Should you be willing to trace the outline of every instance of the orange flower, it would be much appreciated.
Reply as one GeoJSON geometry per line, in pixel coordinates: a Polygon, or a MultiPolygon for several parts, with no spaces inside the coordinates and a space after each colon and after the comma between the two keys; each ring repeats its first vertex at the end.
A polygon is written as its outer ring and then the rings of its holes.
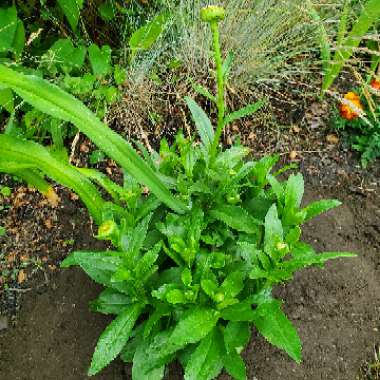
{"type": "Polygon", "coordinates": [[[340,115],[347,120],[352,120],[358,117],[359,115],[359,110],[360,110],[364,109],[360,101],[360,98],[356,93],[352,92],[348,92],[344,97],[344,101],[341,103],[340,108],[340,115]]]}
{"type": "Polygon", "coordinates": [[[371,79],[373,80],[371,81],[370,86],[374,89],[378,91],[380,91],[380,80],[375,79],[371,79]]]}

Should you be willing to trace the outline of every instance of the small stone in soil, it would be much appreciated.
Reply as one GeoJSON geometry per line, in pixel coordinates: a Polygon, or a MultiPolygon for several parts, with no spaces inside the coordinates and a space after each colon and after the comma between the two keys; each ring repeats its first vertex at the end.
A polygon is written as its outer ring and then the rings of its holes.
{"type": "Polygon", "coordinates": [[[8,328],[8,318],[3,316],[0,316],[0,331],[5,330],[8,328]]]}

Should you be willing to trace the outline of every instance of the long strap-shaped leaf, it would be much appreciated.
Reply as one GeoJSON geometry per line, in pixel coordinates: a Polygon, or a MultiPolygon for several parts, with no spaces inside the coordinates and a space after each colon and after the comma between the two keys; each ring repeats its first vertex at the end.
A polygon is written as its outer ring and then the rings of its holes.
{"type": "Polygon", "coordinates": [[[350,58],[355,48],[359,46],[361,40],[367,32],[374,22],[378,21],[380,17],[380,0],[368,0],[364,5],[363,9],[359,17],[348,36],[342,41],[342,45],[335,53],[333,62],[328,70],[323,83],[322,89],[325,91],[330,87],[342,69],[347,60],[350,58]]]}
{"type": "Polygon", "coordinates": [[[181,202],[175,199],[167,188],[154,172],[137,153],[129,143],[99,120],[85,105],[75,98],[58,87],[42,79],[35,76],[24,75],[14,71],[0,64],[0,85],[11,88],[25,100],[39,110],[52,116],[72,123],[87,136],[103,151],[118,163],[136,179],[137,181],[146,186],[163,202],[173,210],[181,213],[186,210],[186,206],[181,202]]]}
{"type": "Polygon", "coordinates": [[[25,163],[25,168],[20,172],[27,171],[26,167],[39,170],[57,182],[68,187],[78,194],[88,209],[91,215],[97,223],[101,223],[101,213],[105,202],[96,188],[87,178],[74,168],[57,160],[51,155],[47,149],[34,142],[22,140],[4,134],[0,134],[0,172],[17,173],[13,168],[22,167],[25,163]]]}

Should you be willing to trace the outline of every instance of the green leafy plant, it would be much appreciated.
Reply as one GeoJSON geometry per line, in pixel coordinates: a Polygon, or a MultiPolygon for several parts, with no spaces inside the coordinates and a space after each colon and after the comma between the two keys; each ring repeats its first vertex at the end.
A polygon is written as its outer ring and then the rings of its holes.
{"type": "Polygon", "coordinates": [[[180,131],[171,145],[162,139],[159,152],[148,153],[140,144],[141,158],[129,144],[99,121],[89,110],[73,97],[39,78],[23,75],[0,65],[0,84],[10,88],[39,110],[72,123],[95,143],[99,149],[119,163],[125,172],[123,185],[118,185],[97,170],[73,167],[57,159],[45,148],[33,142],[21,141],[14,136],[0,135],[0,171],[32,176],[35,182],[44,181],[44,174],[71,188],[78,193],[99,225],[97,238],[111,242],[114,248],[102,252],[76,251],[63,261],[62,267],[80,266],[92,279],[106,287],[97,299],[91,303],[92,310],[116,316],[98,340],[88,375],[95,375],[119,355],[126,363],[132,363],[133,380],[162,379],[167,364],[178,358],[185,370],[185,379],[203,380],[215,378],[223,368],[235,379],[247,379],[246,370],[241,354],[250,339],[252,325],[271,343],[283,350],[297,362],[301,362],[301,343],[295,328],[282,311],[282,302],[272,297],[272,287],[291,279],[297,270],[313,265],[322,266],[327,260],[355,256],[350,253],[325,252],[318,254],[307,244],[300,241],[302,224],[315,216],[341,204],[334,200],[322,200],[302,208],[301,202],[304,190],[302,174],[291,175],[282,182],[278,176],[286,170],[272,171],[278,156],[267,156],[256,162],[247,159],[250,150],[238,144],[225,150],[220,147],[220,137],[225,124],[258,110],[260,103],[229,113],[225,105],[225,80],[228,73],[220,52],[218,23],[224,19],[224,8],[211,6],[202,10],[202,19],[210,24],[213,38],[218,92],[211,96],[217,109],[217,124],[215,129],[203,109],[192,99],[186,98],[201,141],[185,137],[180,131]],[[108,192],[113,201],[104,201],[97,189],[99,185],[108,192]]]}
{"type": "MultiPolygon", "coordinates": [[[[2,63],[13,64],[15,69],[25,73],[41,76],[50,80],[65,90],[78,97],[101,118],[105,117],[111,105],[120,100],[126,76],[125,59],[118,50],[114,50],[106,43],[92,43],[85,26],[93,19],[87,14],[88,8],[81,17],[80,13],[85,4],[91,9],[95,4],[77,0],[48,2],[36,0],[32,0],[27,4],[20,2],[8,8],[0,8],[0,59],[2,63]],[[23,20],[27,20],[25,32],[23,20]],[[66,20],[71,28],[67,29],[66,20]],[[25,35],[30,36],[26,42],[25,35]],[[51,28],[52,23],[57,28],[51,28]],[[41,33],[44,29],[47,33],[41,33]]],[[[40,142],[53,144],[55,150],[60,152],[63,157],[67,155],[64,144],[66,139],[71,138],[77,131],[66,123],[57,120],[16,99],[10,88],[0,88],[0,121],[8,133],[15,136],[20,136],[40,142]]],[[[131,24],[135,23],[127,33],[133,33],[133,26],[137,28],[145,21],[145,17],[137,14],[135,5],[125,9],[118,3],[112,0],[98,2],[100,16],[106,19],[103,28],[113,29],[111,21],[117,15],[126,22],[130,19],[131,24]],[[122,13],[128,10],[128,15],[122,13]]],[[[152,12],[147,12],[146,18],[150,18],[152,12]]]]}

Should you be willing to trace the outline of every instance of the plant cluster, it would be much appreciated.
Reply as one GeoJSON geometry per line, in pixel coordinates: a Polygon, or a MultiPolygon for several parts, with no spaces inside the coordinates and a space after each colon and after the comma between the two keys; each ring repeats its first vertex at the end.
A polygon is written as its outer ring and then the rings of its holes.
{"type": "Polygon", "coordinates": [[[350,91],[345,95],[339,108],[339,114],[335,113],[332,119],[332,123],[337,130],[342,130],[346,135],[347,139],[354,149],[360,153],[362,166],[366,168],[369,163],[380,157],[380,102],[377,100],[380,95],[380,82],[376,78],[372,78],[367,86],[368,90],[357,89],[356,92],[350,91]]]}
{"type": "Polygon", "coordinates": [[[172,145],[162,139],[159,151],[150,153],[140,145],[141,157],[132,146],[105,125],[79,101],[59,88],[35,76],[28,76],[0,65],[0,86],[11,89],[39,111],[73,124],[122,167],[125,173],[123,185],[116,184],[99,171],[71,166],[68,162],[39,144],[7,134],[0,134],[0,171],[15,174],[31,183],[51,197],[52,189],[45,179],[45,175],[73,190],[81,197],[98,226],[97,238],[111,242],[114,249],[99,252],[87,251],[74,252],[62,263],[63,267],[80,266],[92,279],[106,287],[91,305],[93,310],[115,316],[98,341],[89,371],[90,376],[98,373],[119,355],[126,363],[132,363],[132,375],[135,380],[162,379],[167,364],[178,358],[185,370],[185,379],[203,380],[215,378],[224,367],[234,379],[247,379],[246,370],[241,354],[250,339],[252,325],[271,343],[284,351],[297,362],[301,362],[301,343],[295,328],[282,311],[282,301],[272,297],[272,286],[291,280],[297,270],[313,265],[321,266],[330,259],[354,256],[350,253],[326,252],[317,254],[311,246],[301,241],[301,225],[315,216],[340,204],[334,200],[323,200],[302,207],[304,182],[301,174],[291,174],[286,180],[281,179],[289,167],[274,170],[278,156],[267,156],[258,161],[249,160],[249,149],[238,144],[228,149],[220,148],[220,140],[224,127],[230,122],[254,113],[263,102],[250,105],[232,113],[225,103],[225,88],[231,62],[221,54],[218,24],[225,16],[223,7],[210,6],[202,9],[201,18],[209,24],[212,36],[217,90],[215,95],[200,87],[202,93],[215,104],[217,111],[216,128],[200,106],[190,98],[186,98],[200,139],[186,138],[180,131],[172,145]],[[112,200],[105,200],[98,188],[106,190],[112,200]]]}
{"type": "MultiPolygon", "coordinates": [[[[0,7],[0,62],[12,65],[14,69],[29,75],[36,75],[48,79],[66,91],[80,98],[100,118],[104,118],[109,108],[121,99],[126,76],[125,66],[139,51],[149,48],[161,34],[166,15],[162,14],[151,18],[151,12],[157,8],[157,4],[144,7],[135,3],[127,7],[119,2],[109,0],[97,2],[97,8],[93,10],[91,4],[85,8],[83,0],[58,1],[49,5],[44,1],[32,1],[28,4],[21,3],[0,7]],[[113,35],[112,29],[113,25],[124,25],[124,30],[117,30],[118,39],[128,46],[130,53],[118,50],[119,46],[109,46],[115,41],[103,42],[101,36],[90,36],[85,20],[97,22],[99,18],[104,24],[104,29],[113,35]],[[81,14],[87,12],[96,12],[92,17],[82,18],[81,14]],[[22,21],[28,19],[28,24],[22,21]],[[36,13],[40,17],[35,19],[36,13]]],[[[63,156],[67,155],[64,145],[65,138],[72,137],[77,132],[70,125],[43,113],[27,104],[18,102],[10,88],[0,88],[0,122],[10,114],[5,126],[6,133],[15,136],[20,136],[42,142],[51,142],[56,152],[63,156]]]]}

